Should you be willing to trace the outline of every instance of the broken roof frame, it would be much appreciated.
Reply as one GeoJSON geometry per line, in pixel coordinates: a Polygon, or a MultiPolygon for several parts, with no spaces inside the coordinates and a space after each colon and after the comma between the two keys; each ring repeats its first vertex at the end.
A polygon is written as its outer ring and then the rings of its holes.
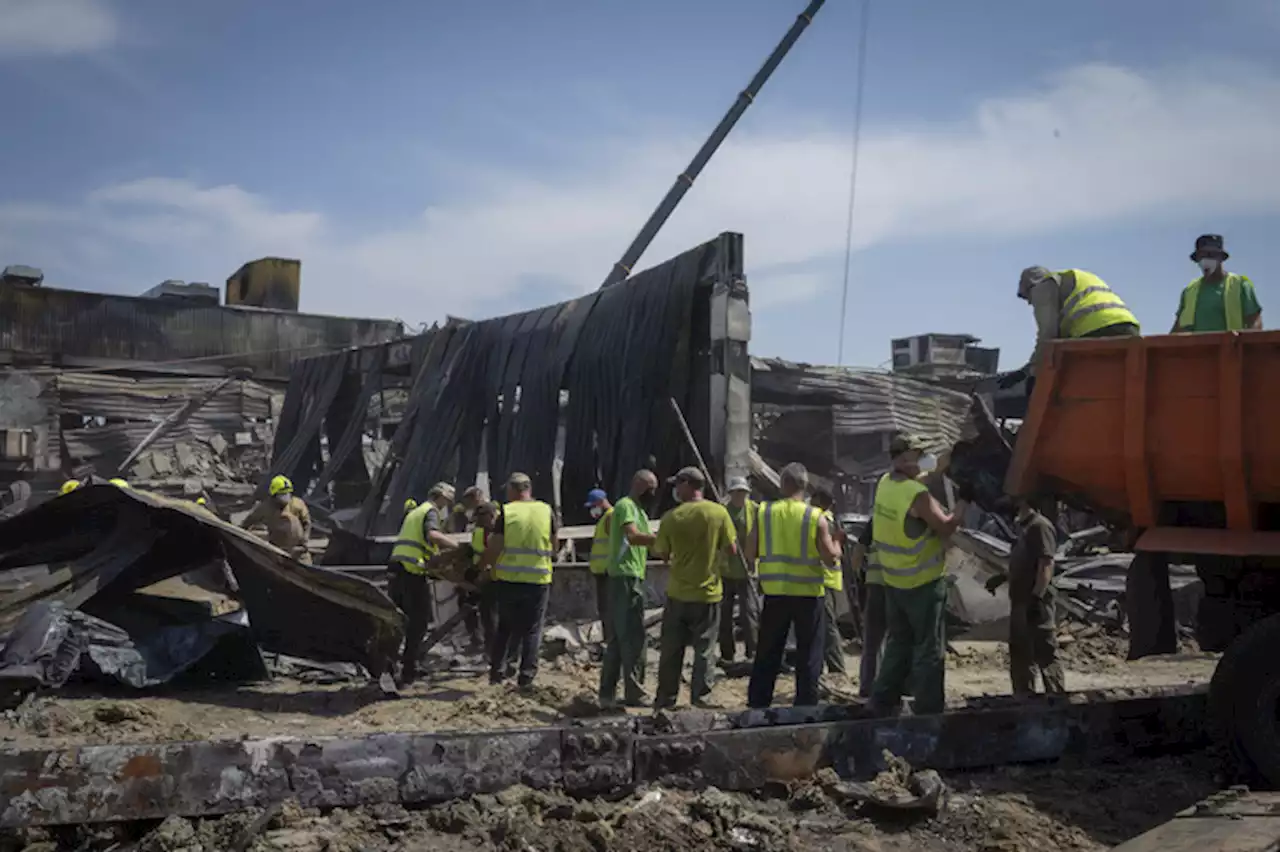
{"type": "Polygon", "coordinates": [[[750,319],[740,234],[727,233],[630,278],[625,284],[538,309],[479,322],[451,323],[403,341],[357,348],[305,360],[295,366],[277,428],[272,473],[289,475],[298,491],[323,504],[325,489],[332,483],[337,505],[361,505],[351,531],[364,535],[396,532],[404,498],[421,496],[432,482],[442,479],[469,484],[485,479],[500,483],[511,471],[524,471],[533,479],[535,493],[555,502],[572,522],[581,506],[575,495],[599,486],[616,495],[625,493],[633,471],[648,464],[670,472],[693,460],[667,400],[673,397],[682,407],[714,478],[747,474],[750,436],[750,319]],[[397,382],[409,387],[409,404],[383,466],[370,477],[359,452],[374,394],[397,382]],[[329,444],[327,460],[320,449],[322,430],[329,444]]]}

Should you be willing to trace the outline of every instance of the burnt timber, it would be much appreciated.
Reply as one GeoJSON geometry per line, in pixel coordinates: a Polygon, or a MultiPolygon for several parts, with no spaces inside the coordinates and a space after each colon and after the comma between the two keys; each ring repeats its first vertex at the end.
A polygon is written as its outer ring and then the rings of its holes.
{"type": "Polygon", "coordinates": [[[1029,703],[984,700],[942,715],[863,719],[856,707],[792,708],[727,715],[693,711],[646,719],[525,730],[464,733],[410,732],[334,738],[286,738],[0,750],[0,828],[217,814],[296,797],[303,806],[353,806],[383,802],[430,803],[522,784],[588,796],[647,783],[750,791],[770,782],[803,778],[825,766],[846,777],[869,777],[881,769],[881,754],[887,747],[916,765],[943,770],[960,770],[1073,756],[1097,759],[1191,748],[1204,744],[1205,695],[1202,689],[1184,688],[1138,693],[1082,693],[1029,703]]]}

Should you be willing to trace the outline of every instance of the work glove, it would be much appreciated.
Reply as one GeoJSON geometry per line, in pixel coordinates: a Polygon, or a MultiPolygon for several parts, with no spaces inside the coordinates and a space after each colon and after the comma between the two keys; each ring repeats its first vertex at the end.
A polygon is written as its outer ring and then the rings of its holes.
{"type": "Polygon", "coordinates": [[[1000,389],[1009,389],[1024,381],[1029,375],[1028,371],[1025,367],[1005,374],[997,379],[997,384],[1000,389]]]}
{"type": "Polygon", "coordinates": [[[989,578],[985,583],[985,587],[989,594],[994,596],[999,588],[1004,585],[1007,580],[1007,576],[1003,574],[998,574],[989,578]]]}

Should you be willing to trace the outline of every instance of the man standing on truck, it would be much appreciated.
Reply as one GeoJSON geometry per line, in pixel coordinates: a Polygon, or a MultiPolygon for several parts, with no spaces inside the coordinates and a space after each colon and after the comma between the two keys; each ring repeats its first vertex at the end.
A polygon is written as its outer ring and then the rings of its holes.
{"type": "Polygon", "coordinates": [[[714,645],[718,637],[723,590],[717,559],[721,555],[735,557],[737,550],[733,523],[724,505],[704,499],[705,477],[698,467],[684,467],[671,480],[678,505],[663,516],[653,549],[669,562],[670,568],[661,632],[658,679],[654,709],[675,707],[686,648],[693,648],[691,703],[695,706],[704,705],[713,685],[714,645]]]}
{"type": "Polygon", "coordinates": [[[1135,316],[1101,278],[1083,270],[1071,269],[1055,272],[1039,266],[1024,269],[1019,280],[1017,295],[1033,307],[1037,330],[1035,347],[1027,365],[1000,378],[999,387],[1008,388],[1027,380],[1027,396],[1031,395],[1037,370],[1046,353],[1049,340],[1063,339],[1140,336],[1140,326],[1135,316]]]}
{"type": "Polygon", "coordinates": [[[1217,332],[1262,329],[1261,310],[1253,284],[1247,276],[1226,272],[1222,264],[1229,258],[1221,235],[1207,234],[1197,238],[1191,260],[1200,267],[1202,275],[1193,281],[1183,290],[1171,332],[1217,332]]]}
{"type": "MultiPolygon", "coordinates": [[[[748,563],[744,554],[732,557],[723,554],[719,557],[724,593],[720,616],[719,641],[722,662],[733,662],[736,656],[735,627],[735,603],[737,614],[736,625],[743,635],[746,660],[752,660],[756,653],[759,613],[759,599],[754,563],[748,563]]],[[[750,499],[750,485],[745,477],[734,477],[728,483],[729,498],[726,508],[734,524],[737,542],[745,542],[754,530],[758,505],[750,499]]]]}
{"type": "Polygon", "coordinates": [[[985,587],[992,595],[1007,580],[1009,584],[1008,594],[1011,607],[1009,625],[1009,659],[1012,690],[1015,696],[1025,697],[1035,695],[1035,669],[1039,668],[1046,695],[1065,692],[1064,672],[1057,660],[1056,622],[1051,589],[1056,548],[1056,534],[1052,523],[1025,499],[1019,499],[1016,519],[1020,532],[1009,557],[1009,575],[998,574],[988,580],[985,587]]]}
{"type": "Polygon", "coordinates": [[[887,641],[870,703],[881,713],[897,713],[904,692],[913,694],[915,714],[942,713],[945,703],[945,617],[948,586],[945,575],[946,539],[958,528],[967,507],[965,499],[958,500],[953,514],[948,514],[919,479],[920,473],[935,469],[937,461],[918,437],[898,436],[890,444],[891,470],[880,479],[875,492],[873,545],[885,580],[887,641]]]}
{"type": "Polygon", "coordinates": [[[623,679],[624,702],[628,707],[644,707],[649,703],[643,689],[645,640],[644,614],[646,566],[649,548],[657,538],[650,532],[650,522],[644,507],[656,492],[658,484],[656,474],[643,468],[633,476],[630,493],[615,505],[610,524],[610,551],[607,569],[613,633],[602,662],[599,701],[601,708],[611,709],[616,706],[618,679],[623,679]]]}

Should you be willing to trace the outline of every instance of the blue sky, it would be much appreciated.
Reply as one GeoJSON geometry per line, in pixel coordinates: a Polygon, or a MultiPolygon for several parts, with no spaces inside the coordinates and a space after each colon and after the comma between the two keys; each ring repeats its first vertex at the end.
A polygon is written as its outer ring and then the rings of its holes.
{"type": "MultiPolygon", "coordinates": [[[[483,4],[416,0],[177,3],[165,0],[0,0],[0,94],[8,124],[0,166],[0,262],[40,265],[52,285],[136,294],[166,277],[220,283],[244,261],[269,253],[303,258],[303,310],[431,321],[449,314],[477,318],[529,308],[594,289],[688,159],[805,4],[802,0],[492,0],[483,4]]],[[[1235,269],[1255,279],[1266,318],[1271,315],[1271,270],[1280,259],[1280,4],[1272,0],[1086,0],[1058,3],[872,0],[846,363],[874,366],[888,359],[889,338],[926,331],[968,331],[1003,349],[1006,369],[1026,357],[1034,333],[1029,310],[1012,296],[1019,270],[1029,264],[1084,267],[1104,277],[1133,307],[1150,333],[1168,329],[1179,291],[1195,271],[1186,257],[1197,233],[1224,232],[1235,269]]],[[[728,229],[744,232],[754,317],[753,352],[827,364],[836,360],[860,0],[829,0],[641,262],[645,267],[728,229]]]]}

